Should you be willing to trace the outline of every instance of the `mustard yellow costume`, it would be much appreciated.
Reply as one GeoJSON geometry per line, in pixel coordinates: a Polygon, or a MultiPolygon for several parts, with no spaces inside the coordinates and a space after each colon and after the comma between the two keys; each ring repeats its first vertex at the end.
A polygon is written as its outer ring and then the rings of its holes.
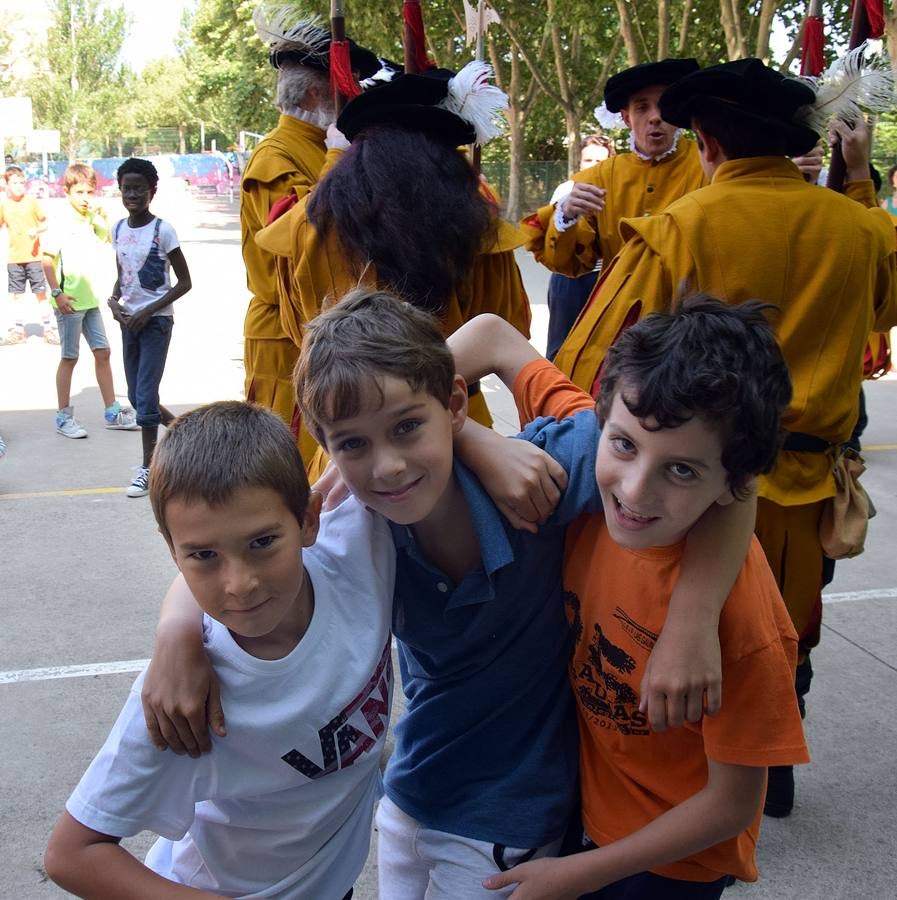
{"type": "Polygon", "coordinates": [[[604,210],[594,215],[583,217],[564,231],[558,231],[554,219],[555,205],[546,205],[521,223],[531,236],[527,246],[537,260],[553,271],[572,277],[578,277],[594,270],[600,259],[607,263],[622,249],[623,241],[619,233],[619,222],[625,218],[647,216],[661,212],[673,201],[704,185],[706,181],[694,141],[680,137],[672,153],[659,159],[645,159],[633,152],[616,155],[574,175],[572,181],[591,184],[606,190],[604,210]]]}
{"type": "MultiPolygon", "coordinates": [[[[676,201],[657,217],[623,221],[620,228],[627,244],[610,266],[554,362],[585,390],[593,390],[606,350],[624,327],[654,311],[667,311],[681,292],[703,291],[733,304],[756,298],[780,308],[769,314],[791,372],[794,394],[784,419],[784,428],[837,444],[848,440],[857,418],[863,351],[869,331],[886,329],[897,322],[897,261],[893,226],[886,212],[875,207],[871,180],[848,185],[850,198],[806,184],[796,166],[784,157],[761,157],[726,161],[716,170],[711,184],[676,201]]],[[[777,576],[773,559],[777,554],[763,539],[764,533],[784,531],[765,522],[775,508],[816,504],[835,493],[830,458],[825,453],[782,451],[773,471],[759,480],[761,503],[757,529],[777,576]]],[[[793,571],[778,579],[803,644],[813,646],[819,639],[811,608],[819,589],[816,566],[808,566],[803,577],[793,571]]],[[[802,515],[818,521],[818,508],[802,515]]],[[[816,528],[809,525],[811,543],[816,528]]]]}
{"type": "Polygon", "coordinates": [[[291,376],[298,354],[296,346],[281,326],[275,259],[254,242],[256,233],[265,227],[272,205],[291,192],[304,197],[318,180],[325,162],[325,133],[322,129],[286,115],[281,115],[278,126],[255,148],[241,182],[241,242],[249,289],[252,294],[244,324],[245,396],[271,409],[295,430],[294,414],[295,404],[291,376]]]}
{"type": "MultiPolygon", "coordinates": [[[[306,215],[306,200],[302,200],[292,209],[257,235],[257,243],[264,252],[279,257],[280,328],[290,339],[297,352],[302,340],[304,324],[316,316],[325,304],[335,302],[348,291],[359,284],[376,286],[377,273],[371,265],[361,273],[354,272],[340,249],[337,237],[332,232],[323,239],[306,215]]],[[[500,222],[497,238],[491,246],[484,247],[474,263],[462,295],[452,294],[441,318],[444,332],[448,336],[471,317],[488,312],[501,316],[528,337],[531,317],[530,307],[513,251],[525,243],[526,235],[518,228],[507,222],[500,222]]],[[[312,481],[320,471],[324,458],[311,437],[303,428],[300,448],[312,481]]],[[[477,421],[491,427],[492,421],[485,399],[480,392],[470,397],[469,415],[477,421]]]]}

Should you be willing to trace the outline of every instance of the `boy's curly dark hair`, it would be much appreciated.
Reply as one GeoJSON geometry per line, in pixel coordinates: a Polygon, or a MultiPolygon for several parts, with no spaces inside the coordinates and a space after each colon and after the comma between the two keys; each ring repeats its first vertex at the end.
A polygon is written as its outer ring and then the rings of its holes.
{"type": "Polygon", "coordinates": [[[792,396],[790,375],[773,332],[763,313],[777,308],[754,300],[733,307],[704,294],[686,298],[672,314],[652,314],[624,332],[609,350],[601,374],[597,413],[602,426],[618,393],[630,412],[644,424],[648,418],[656,421],[655,429],[674,428],[696,416],[718,430],[722,439],[722,463],[727,472],[728,486],[736,497],[745,496],[745,487],[752,477],[771,470],[784,436],[780,419],[792,396]]]}
{"type": "Polygon", "coordinates": [[[149,161],[144,159],[131,157],[125,160],[119,167],[116,174],[118,186],[121,186],[123,176],[129,174],[135,174],[143,176],[147,181],[151,189],[155,191],[158,185],[159,178],[158,173],[154,165],[149,161]]]}

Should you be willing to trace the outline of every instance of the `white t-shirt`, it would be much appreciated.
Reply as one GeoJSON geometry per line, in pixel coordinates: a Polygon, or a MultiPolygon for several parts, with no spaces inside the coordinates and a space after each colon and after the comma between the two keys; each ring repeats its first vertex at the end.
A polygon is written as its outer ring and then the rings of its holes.
{"type": "Polygon", "coordinates": [[[395,549],[388,525],[349,496],[336,510],[323,515],[317,542],[302,555],[314,588],[315,608],[308,631],[287,658],[269,661],[246,655],[223,625],[205,616],[205,644],[221,685],[228,734],[213,740],[213,751],[197,760],[153,748],[145,728],[139,696],[144,674],[139,676],[110,735],[66,804],[69,813],[83,824],[102,833],[125,837],[147,829],[162,835],[150,851],[145,864],[168,879],[228,896],[306,900],[340,900],[350,890],[368,855],[373,806],[381,794],[379,762],[387,730],[392,690],[390,619],[394,586],[395,549]]]}
{"type": "MultiPolygon", "coordinates": [[[[112,228],[112,243],[117,255],[120,276],[119,285],[124,310],[130,315],[164,296],[171,289],[169,253],[180,246],[174,227],[155,216],[149,224],[131,229],[126,218],[121,220],[112,228]],[[155,260],[149,259],[152,250],[155,260]]],[[[173,305],[169,305],[153,315],[173,316],[173,305]]]]}

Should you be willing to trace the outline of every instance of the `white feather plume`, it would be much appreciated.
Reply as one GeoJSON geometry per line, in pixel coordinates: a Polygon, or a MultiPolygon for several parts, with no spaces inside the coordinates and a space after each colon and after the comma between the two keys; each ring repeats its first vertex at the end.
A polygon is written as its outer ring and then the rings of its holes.
{"type": "Polygon", "coordinates": [[[815,102],[798,110],[795,119],[820,134],[825,133],[831,120],[836,117],[852,123],[860,118],[864,112],[877,113],[893,111],[897,102],[893,72],[889,62],[880,52],[880,44],[865,42],[836,61],[819,77],[803,77],[799,79],[812,88],[816,94],[815,102]]]}
{"type": "Polygon", "coordinates": [[[363,90],[389,82],[398,74],[399,70],[388,65],[384,59],[377,57],[381,65],[380,69],[369,77],[360,81],[359,83],[363,90]]]}
{"type": "Polygon", "coordinates": [[[506,94],[488,81],[492,74],[491,64],[481,61],[472,61],[464,66],[449,82],[447,97],[436,105],[453,113],[472,125],[476,133],[476,144],[483,144],[503,133],[504,122],[500,114],[508,108],[508,98],[506,94]]]}
{"type": "Polygon", "coordinates": [[[596,107],[594,111],[594,115],[600,126],[605,130],[618,130],[626,127],[622,116],[619,112],[613,113],[607,108],[603,101],[600,106],[596,107]]]}
{"type": "Polygon", "coordinates": [[[253,11],[253,21],[259,38],[270,46],[271,50],[296,50],[319,56],[325,61],[329,50],[329,34],[319,17],[306,15],[293,3],[268,3],[262,2],[253,11]]]}

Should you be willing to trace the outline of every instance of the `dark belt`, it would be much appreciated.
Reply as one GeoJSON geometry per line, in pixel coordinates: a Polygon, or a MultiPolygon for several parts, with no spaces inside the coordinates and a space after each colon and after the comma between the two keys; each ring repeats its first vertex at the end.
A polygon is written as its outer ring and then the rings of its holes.
{"type": "Polygon", "coordinates": [[[797,452],[826,453],[837,445],[815,436],[803,433],[795,432],[787,432],[786,436],[782,449],[797,452]]]}

